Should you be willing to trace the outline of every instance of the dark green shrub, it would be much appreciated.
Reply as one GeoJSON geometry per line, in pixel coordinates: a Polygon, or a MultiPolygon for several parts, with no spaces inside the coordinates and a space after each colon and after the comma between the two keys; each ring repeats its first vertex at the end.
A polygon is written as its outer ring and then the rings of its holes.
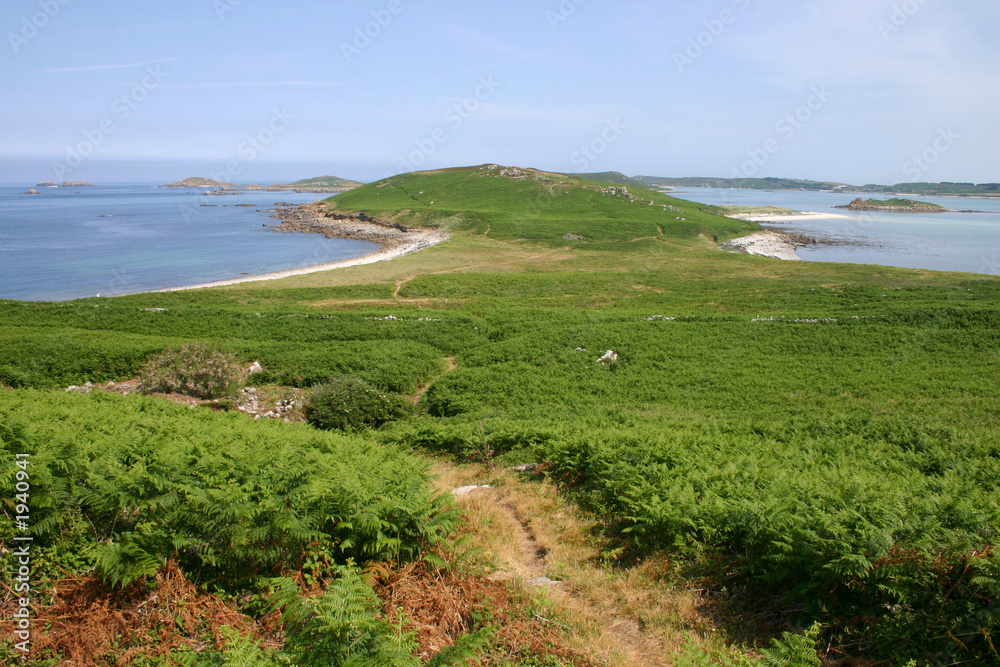
{"type": "Polygon", "coordinates": [[[169,349],[149,359],[140,374],[144,392],[174,392],[205,399],[217,398],[234,393],[245,383],[246,373],[235,355],[222,351],[203,343],[184,344],[178,349],[169,349]]]}
{"type": "Polygon", "coordinates": [[[304,411],[307,419],[313,426],[326,430],[356,430],[364,428],[377,428],[388,422],[402,418],[410,412],[411,406],[399,395],[383,391],[358,378],[346,377],[339,377],[315,387],[308,398],[304,411]]]}
{"type": "Polygon", "coordinates": [[[21,387],[31,386],[32,382],[31,374],[27,371],[10,365],[2,365],[0,368],[0,385],[4,386],[21,387]]]}

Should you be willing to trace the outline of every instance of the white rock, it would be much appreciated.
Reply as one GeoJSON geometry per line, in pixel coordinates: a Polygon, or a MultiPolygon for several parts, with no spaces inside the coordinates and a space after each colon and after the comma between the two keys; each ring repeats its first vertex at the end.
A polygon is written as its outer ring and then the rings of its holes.
{"type": "Polygon", "coordinates": [[[609,363],[618,361],[618,355],[611,350],[607,350],[604,355],[597,360],[600,363],[609,363]]]}
{"type": "Polygon", "coordinates": [[[525,583],[530,586],[545,587],[555,585],[561,583],[560,581],[552,580],[549,577],[540,576],[529,579],[525,583]]]}
{"type": "Polygon", "coordinates": [[[455,489],[451,492],[453,496],[458,497],[464,496],[482,489],[488,489],[493,488],[488,485],[471,485],[469,486],[460,487],[455,489]]]}

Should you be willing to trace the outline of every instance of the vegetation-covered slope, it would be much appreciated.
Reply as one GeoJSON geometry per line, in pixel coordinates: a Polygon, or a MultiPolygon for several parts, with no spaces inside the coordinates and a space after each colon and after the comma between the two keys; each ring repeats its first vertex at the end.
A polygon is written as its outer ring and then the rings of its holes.
{"type": "Polygon", "coordinates": [[[574,178],[626,186],[638,187],[648,189],[648,184],[626,176],[620,172],[610,171],[608,172],[580,173],[570,173],[568,175],[574,178]]]}
{"type": "Polygon", "coordinates": [[[362,185],[358,182],[334,176],[325,175],[322,176],[299,180],[288,185],[293,186],[299,186],[351,188],[362,185]]]}
{"type": "MultiPolygon", "coordinates": [[[[778,261],[723,252],[703,237],[755,228],[707,213],[705,207],[626,187],[627,196],[607,185],[528,170],[487,166],[398,176],[326,200],[328,207],[450,229],[450,242],[383,264],[220,289],[85,300],[59,304],[2,302],[2,380],[23,387],[0,402],[5,421],[27,424],[6,438],[6,452],[33,447],[67,517],[108,517],[92,539],[85,522],[64,534],[89,546],[101,539],[176,559],[193,580],[213,571],[199,555],[155,538],[182,515],[164,496],[236,498],[254,483],[242,470],[260,470],[260,506],[268,511],[286,498],[296,518],[313,512],[312,496],[290,491],[323,485],[304,462],[325,470],[328,451],[355,462],[359,506],[374,508],[406,546],[426,544],[389,505],[430,507],[422,490],[403,491],[399,481],[418,480],[421,467],[401,452],[410,448],[471,458],[489,465],[536,460],[565,496],[587,509],[606,546],[605,558],[620,569],[655,568],[666,579],[698,590],[730,619],[714,637],[675,620],[696,646],[708,646],[717,664],[750,664],[768,635],[821,622],[816,655],[903,664],[996,663],[999,509],[995,489],[1000,477],[1000,281],[994,277],[863,266],[778,261]],[[266,366],[256,381],[308,387],[345,373],[420,398],[417,415],[367,435],[324,436],[299,425],[253,423],[247,417],[159,407],[148,399],[86,398],[29,389],[133,377],[148,354],[192,340],[212,340],[266,366]],[[104,502],[66,486],[70,478],[103,490],[104,502]],[[284,466],[274,454],[287,451],[297,463],[284,466]],[[191,473],[178,464],[203,461],[191,473]],[[237,462],[224,471],[218,457],[237,462]]],[[[310,547],[329,549],[337,568],[346,554],[361,557],[331,532],[310,547]]],[[[102,562],[84,548],[57,561],[79,572],[102,562]]],[[[562,658],[500,658],[484,649],[492,664],[575,664],[562,658]]],[[[212,528],[211,549],[222,549],[236,529],[224,522],[212,528]]],[[[546,559],[545,576],[560,578],[560,563],[546,559]]],[[[293,569],[301,557],[288,551],[280,562],[293,569]]],[[[283,545],[281,532],[262,536],[283,545]]]]}
{"type": "Polygon", "coordinates": [[[643,189],[619,187],[536,170],[494,165],[406,174],[379,181],[327,200],[338,212],[358,211],[411,226],[442,224],[503,240],[520,239],[539,241],[554,245],[565,245],[567,238],[600,249],[620,249],[620,244],[639,238],[659,238],[690,241],[701,235],[722,238],[759,228],[755,225],[706,213],[706,206],[679,200],[643,189]]]}

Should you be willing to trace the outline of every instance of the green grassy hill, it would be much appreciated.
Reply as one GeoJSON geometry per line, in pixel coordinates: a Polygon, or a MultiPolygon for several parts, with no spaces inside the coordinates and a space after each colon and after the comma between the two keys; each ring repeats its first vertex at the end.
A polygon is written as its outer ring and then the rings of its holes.
{"type": "Polygon", "coordinates": [[[894,192],[907,193],[917,193],[927,195],[983,196],[1000,196],[1000,183],[983,183],[979,184],[946,182],[937,183],[927,182],[911,182],[907,183],[899,183],[891,186],[890,190],[894,192]]]}
{"type": "Polygon", "coordinates": [[[290,184],[290,186],[309,187],[333,187],[352,188],[360,186],[362,183],[334,176],[325,175],[322,176],[296,181],[290,184]]]}
{"type": "Polygon", "coordinates": [[[608,172],[584,173],[570,173],[569,176],[576,178],[606,183],[636,187],[647,188],[648,185],[638,180],[626,176],[619,172],[610,171],[608,172]]]}
{"type": "Polygon", "coordinates": [[[410,173],[378,181],[327,200],[330,207],[342,212],[357,211],[409,226],[443,226],[505,240],[520,239],[562,245],[569,239],[594,248],[613,249],[638,239],[659,239],[691,242],[701,235],[720,240],[760,228],[756,225],[730,219],[707,212],[708,206],[677,199],[641,188],[626,188],[538,170],[494,165],[410,173]]]}
{"type": "Polygon", "coordinates": [[[217,180],[203,177],[190,177],[185,179],[162,186],[160,187],[236,187],[240,187],[235,184],[222,182],[217,180]]]}

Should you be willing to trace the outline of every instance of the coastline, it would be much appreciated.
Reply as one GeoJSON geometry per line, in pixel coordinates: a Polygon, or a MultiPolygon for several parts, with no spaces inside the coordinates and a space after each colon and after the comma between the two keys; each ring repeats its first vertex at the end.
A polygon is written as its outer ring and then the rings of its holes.
{"type": "Polygon", "coordinates": [[[311,266],[204,283],[153,290],[151,292],[171,292],[216,287],[283,278],[391,260],[435,245],[449,238],[447,234],[433,229],[416,228],[410,229],[362,215],[354,216],[342,216],[327,212],[322,205],[307,204],[288,209],[276,209],[272,217],[283,221],[272,230],[282,233],[321,233],[327,238],[338,238],[371,242],[381,246],[376,250],[361,256],[311,266]]]}
{"type": "Polygon", "coordinates": [[[824,212],[802,212],[791,214],[739,214],[728,216],[733,218],[751,222],[776,222],[799,221],[805,221],[827,219],[847,219],[851,217],[843,214],[824,212]]]}
{"type": "Polygon", "coordinates": [[[718,246],[724,250],[735,250],[748,254],[788,261],[804,261],[795,252],[797,245],[789,235],[769,230],[765,230],[724,242],[718,246]]]}
{"type": "MultiPolygon", "coordinates": [[[[788,261],[804,261],[795,251],[798,247],[817,243],[816,239],[766,228],[762,231],[732,239],[718,245],[722,250],[733,250],[748,254],[788,261]]],[[[738,214],[727,216],[749,222],[764,223],[778,223],[804,221],[838,219],[850,219],[849,215],[825,212],[794,212],[796,213],[746,214],[738,214]]]]}

